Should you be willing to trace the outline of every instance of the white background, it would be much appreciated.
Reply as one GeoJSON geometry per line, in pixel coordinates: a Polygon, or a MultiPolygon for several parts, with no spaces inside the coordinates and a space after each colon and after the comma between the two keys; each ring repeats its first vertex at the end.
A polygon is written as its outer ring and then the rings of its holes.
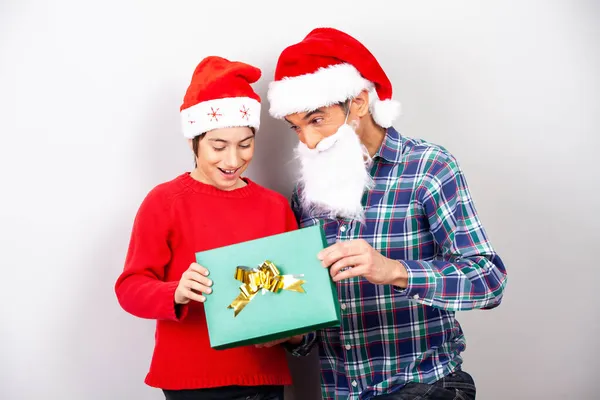
{"type": "MultiPolygon", "coordinates": [[[[160,392],[143,384],[153,345],[153,323],[134,318],[119,309],[112,286],[121,271],[134,215],[148,189],[192,167],[192,157],[180,131],[178,110],[194,67],[205,56],[215,54],[255,64],[262,69],[264,78],[256,87],[264,99],[263,125],[257,140],[257,153],[249,175],[260,183],[289,195],[295,164],[290,161],[296,136],[266,114],[266,89],[280,51],[318,26],[333,26],[351,33],[373,51],[394,84],[395,98],[403,103],[404,115],[395,126],[405,135],[424,138],[446,147],[460,159],[484,224],[510,275],[504,303],[496,310],[459,313],[468,341],[465,367],[478,381],[478,399],[597,399],[600,277],[598,262],[599,202],[598,132],[600,128],[600,4],[596,1],[296,1],[151,1],[1,0],[0,11],[0,399],[161,399],[160,392]]],[[[296,399],[313,400],[318,390],[316,365],[313,358],[294,363],[296,382],[296,399]]]]}

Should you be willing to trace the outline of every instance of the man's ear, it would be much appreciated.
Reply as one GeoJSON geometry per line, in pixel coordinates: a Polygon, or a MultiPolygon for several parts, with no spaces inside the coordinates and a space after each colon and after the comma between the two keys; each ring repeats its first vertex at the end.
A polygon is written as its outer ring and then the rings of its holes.
{"type": "Polygon", "coordinates": [[[192,151],[193,151],[193,139],[187,139],[188,143],[189,146],[192,151]]]}
{"type": "Polygon", "coordinates": [[[359,118],[362,118],[369,114],[369,96],[368,92],[365,88],[358,95],[353,98],[351,105],[351,114],[359,118]]]}

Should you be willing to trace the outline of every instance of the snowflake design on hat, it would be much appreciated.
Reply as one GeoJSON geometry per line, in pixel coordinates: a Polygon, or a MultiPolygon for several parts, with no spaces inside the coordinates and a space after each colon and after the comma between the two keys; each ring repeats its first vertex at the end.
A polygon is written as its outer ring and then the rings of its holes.
{"type": "Polygon", "coordinates": [[[188,112],[187,115],[188,123],[191,124],[197,123],[196,122],[193,118],[190,112],[188,112]]]}
{"type": "Polygon", "coordinates": [[[218,108],[215,110],[212,106],[211,109],[211,113],[210,111],[207,115],[211,117],[209,121],[213,121],[213,119],[218,122],[218,117],[223,116],[219,112],[220,109],[218,108]]]}
{"type": "Polygon", "coordinates": [[[250,120],[249,119],[249,113],[250,109],[248,107],[247,109],[245,105],[242,105],[242,109],[238,110],[242,113],[242,119],[250,120]]]}

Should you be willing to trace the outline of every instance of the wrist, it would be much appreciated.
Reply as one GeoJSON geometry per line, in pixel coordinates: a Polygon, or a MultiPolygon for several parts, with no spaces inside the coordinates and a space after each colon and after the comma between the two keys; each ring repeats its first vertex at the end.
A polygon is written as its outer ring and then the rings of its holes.
{"type": "Polygon", "coordinates": [[[395,260],[390,260],[393,264],[393,278],[391,284],[394,286],[404,289],[408,286],[408,272],[406,268],[402,262],[395,260]]]}
{"type": "Polygon", "coordinates": [[[184,300],[183,300],[179,298],[178,297],[176,293],[174,296],[174,304],[178,306],[184,304],[184,300]]]}

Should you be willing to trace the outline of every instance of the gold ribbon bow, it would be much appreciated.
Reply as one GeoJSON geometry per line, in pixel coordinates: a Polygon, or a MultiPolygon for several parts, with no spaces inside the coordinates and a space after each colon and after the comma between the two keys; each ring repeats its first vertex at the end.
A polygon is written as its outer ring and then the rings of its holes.
{"type": "Polygon", "coordinates": [[[235,278],[243,283],[240,287],[240,293],[227,308],[234,309],[234,317],[236,317],[261,289],[264,294],[267,291],[276,293],[283,289],[302,293],[306,293],[302,286],[306,281],[297,278],[302,275],[281,275],[275,264],[267,260],[262,263],[258,268],[252,268],[237,266],[235,273],[235,278]]]}

